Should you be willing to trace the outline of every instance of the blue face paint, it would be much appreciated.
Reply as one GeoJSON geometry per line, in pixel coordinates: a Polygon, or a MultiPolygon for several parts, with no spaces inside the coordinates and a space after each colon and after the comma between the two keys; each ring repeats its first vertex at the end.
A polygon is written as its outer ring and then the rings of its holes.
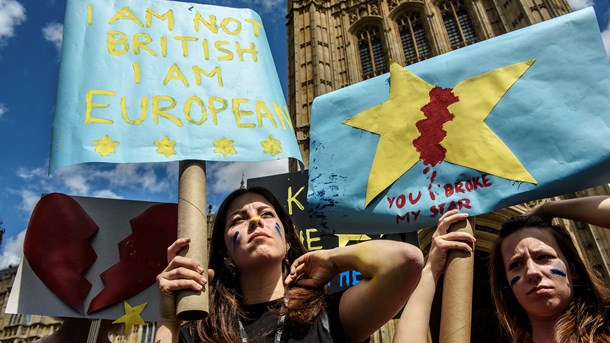
{"type": "Polygon", "coordinates": [[[281,238],[283,239],[282,233],[281,232],[281,228],[280,226],[276,221],[275,228],[281,238]]]}
{"type": "Polygon", "coordinates": [[[558,275],[563,277],[567,277],[567,275],[564,271],[557,269],[552,269],[549,271],[553,274],[558,275]]]}
{"type": "Polygon", "coordinates": [[[510,286],[512,287],[522,278],[519,276],[515,276],[510,282],[510,286]]]}
{"type": "Polygon", "coordinates": [[[233,236],[233,252],[235,251],[237,246],[239,242],[239,232],[237,231],[236,230],[233,236]]]}

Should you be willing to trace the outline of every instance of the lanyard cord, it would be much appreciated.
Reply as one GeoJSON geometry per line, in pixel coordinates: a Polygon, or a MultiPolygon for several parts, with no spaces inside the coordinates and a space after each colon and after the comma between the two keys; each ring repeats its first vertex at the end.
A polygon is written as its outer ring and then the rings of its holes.
{"type": "MultiPolygon", "coordinates": [[[[283,325],[285,321],[286,315],[283,315],[278,318],[278,320],[275,335],[274,343],[280,343],[281,338],[283,331],[283,325]]],[[[241,321],[242,320],[238,320],[240,335],[241,339],[243,343],[247,343],[248,341],[248,337],[244,327],[241,321]]],[[[284,303],[286,304],[287,301],[284,297],[284,303]]]]}

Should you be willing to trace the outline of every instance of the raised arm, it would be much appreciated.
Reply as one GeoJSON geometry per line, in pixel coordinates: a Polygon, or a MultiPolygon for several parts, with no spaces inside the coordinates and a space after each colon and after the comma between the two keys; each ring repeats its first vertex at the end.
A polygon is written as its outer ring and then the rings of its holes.
{"type": "Polygon", "coordinates": [[[580,221],[601,227],[610,228],[610,196],[591,196],[579,198],[559,200],[544,203],[525,215],[536,215],[542,217],[556,217],[580,221]]]}
{"type": "Polygon", "coordinates": [[[439,223],[432,239],[431,246],[427,261],[422,271],[421,278],[418,285],[411,295],[404,309],[397,327],[393,342],[398,343],[408,342],[417,343],[428,343],[428,332],[431,309],[434,297],[438,279],[444,271],[448,253],[452,249],[471,251],[475,238],[469,234],[464,232],[458,232],[446,233],[451,224],[467,218],[468,214],[460,214],[457,210],[453,210],[446,213],[439,219],[439,223]]]}
{"type": "Polygon", "coordinates": [[[344,271],[357,270],[362,274],[363,278],[358,284],[346,290],[340,301],[339,310],[339,315],[349,342],[361,342],[389,320],[397,313],[407,300],[418,282],[423,262],[423,258],[420,250],[409,244],[395,241],[375,240],[339,248],[311,252],[302,256],[293,263],[291,274],[286,278],[286,283],[295,282],[299,285],[306,287],[322,287],[335,276],[344,271]]]}
{"type": "MultiPolygon", "coordinates": [[[[185,289],[190,289],[196,291],[200,291],[207,282],[202,276],[203,268],[194,260],[177,255],[180,250],[189,244],[189,239],[182,238],[175,241],[168,249],[168,265],[164,271],[157,276],[157,280],[159,288],[159,318],[155,340],[156,343],[177,343],[179,339],[181,321],[176,316],[175,307],[176,305],[174,292],[185,289]]],[[[210,268],[208,275],[211,280],[215,274],[210,268]]]]}

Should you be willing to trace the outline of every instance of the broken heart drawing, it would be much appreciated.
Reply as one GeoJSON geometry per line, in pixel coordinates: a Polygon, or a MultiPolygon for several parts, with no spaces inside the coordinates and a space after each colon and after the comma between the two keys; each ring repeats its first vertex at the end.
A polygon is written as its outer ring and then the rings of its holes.
{"type": "MultiPolygon", "coordinates": [[[[97,259],[97,255],[91,243],[96,236],[105,234],[87,212],[70,196],[58,193],[51,193],[42,197],[34,209],[29,223],[24,242],[24,254],[33,272],[59,299],[82,314],[86,298],[92,286],[92,282],[83,275],[97,259]]],[[[104,287],[90,302],[87,315],[127,299],[141,292],[156,282],[157,275],[166,267],[166,248],[175,241],[177,229],[177,204],[156,204],[149,207],[130,220],[131,234],[118,243],[119,261],[99,275],[104,287]]]]}

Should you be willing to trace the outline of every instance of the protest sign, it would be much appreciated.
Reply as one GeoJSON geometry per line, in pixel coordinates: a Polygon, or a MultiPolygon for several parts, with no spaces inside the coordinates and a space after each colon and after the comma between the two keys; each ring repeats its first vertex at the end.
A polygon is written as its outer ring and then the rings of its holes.
{"type": "Polygon", "coordinates": [[[24,313],[63,317],[77,317],[116,320],[125,314],[124,301],[134,307],[139,306],[143,309],[140,315],[145,321],[156,321],[158,316],[158,293],[156,277],[166,266],[166,249],[176,238],[177,205],[146,202],[69,196],[53,192],[42,197],[32,214],[24,242],[24,254],[7,307],[7,313],[24,313]]]}
{"type": "Polygon", "coordinates": [[[353,232],[362,232],[373,227],[383,233],[400,232],[433,226],[442,214],[453,208],[476,215],[530,200],[571,192],[610,181],[610,70],[593,10],[589,8],[506,34],[403,68],[393,62],[389,73],[319,97],[313,102],[312,113],[308,203],[313,224],[324,231],[339,232],[346,228],[353,232]]]}
{"type": "Polygon", "coordinates": [[[54,119],[50,171],[69,165],[87,162],[131,163],[144,162],[162,162],[182,160],[257,161],[291,157],[302,160],[261,18],[251,10],[168,1],[104,0],[79,1],[69,0],[66,7],[63,44],[58,88],[56,114],[54,119]]]}

